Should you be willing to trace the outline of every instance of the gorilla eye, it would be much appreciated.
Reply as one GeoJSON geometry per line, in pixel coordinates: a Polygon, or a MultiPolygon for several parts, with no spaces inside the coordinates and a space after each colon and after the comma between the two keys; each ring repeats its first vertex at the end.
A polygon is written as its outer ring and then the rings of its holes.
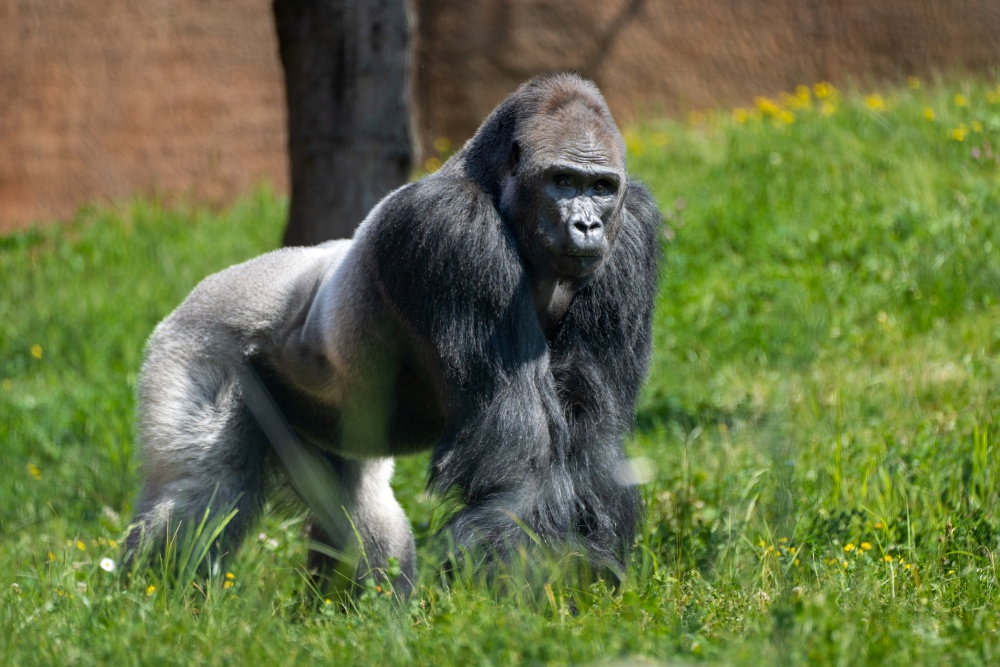
{"type": "Polygon", "coordinates": [[[601,180],[596,182],[593,186],[593,190],[598,194],[604,195],[610,193],[611,189],[610,183],[609,182],[601,180]]]}
{"type": "Polygon", "coordinates": [[[567,188],[571,186],[571,180],[568,176],[564,175],[560,175],[555,178],[555,183],[557,187],[563,188],[567,188]]]}

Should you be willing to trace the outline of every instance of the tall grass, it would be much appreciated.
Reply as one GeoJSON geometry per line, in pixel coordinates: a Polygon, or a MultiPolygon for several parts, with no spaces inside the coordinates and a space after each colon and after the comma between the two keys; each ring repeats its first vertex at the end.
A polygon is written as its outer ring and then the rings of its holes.
{"type": "MultiPolygon", "coordinates": [[[[6,664],[291,664],[320,661],[354,664],[599,663],[620,658],[834,664],[995,663],[1000,653],[1000,594],[995,558],[1000,542],[1000,455],[1000,161],[1000,87],[992,80],[929,85],[914,81],[867,97],[819,85],[733,111],[692,114],[687,122],[659,121],[626,132],[631,170],[654,189],[664,211],[667,266],[656,315],[655,354],[630,450],[653,475],[643,489],[648,516],[624,587],[613,593],[599,583],[582,592],[554,581],[539,596],[499,595],[482,583],[461,580],[445,589],[426,562],[413,597],[403,603],[372,585],[344,612],[313,592],[301,570],[305,552],[301,514],[271,511],[224,572],[180,579],[151,567],[127,582],[117,560],[137,485],[132,392],[145,337],[204,275],[275,246],[286,204],[264,190],[219,213],[146,201],[83,210],[74,222],[0,238],[0,660],[6,664]]],[[[423,490],[425,456],[400,460],[395,487],[414,524],[420,554],[443,511],[423,490]]]]}

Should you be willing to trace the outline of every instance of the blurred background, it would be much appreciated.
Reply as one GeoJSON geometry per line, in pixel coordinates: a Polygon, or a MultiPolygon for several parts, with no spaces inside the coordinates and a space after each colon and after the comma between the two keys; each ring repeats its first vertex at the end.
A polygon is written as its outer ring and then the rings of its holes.
{"type": "MultiPolygon", "coordinates": [[[[263,182],[281,193],[289,192],[288,133],[281,62],[271,3],[266,0],[8,0],[0,4],[0,233],[49,219],[69,219],[82,204],[146,195],[187,197],[201,203],[223,205],[263,182]]],[[[606,0],[602,3],[543,0],[470,0],[461,4],[439,0],[412,0],[409,7],[413,39],[411,98],[415,144],[431,155],[435,145],[461,145],[495,104],[527,78],[542,71],[569,67],[597,81],[619,123],[719,106],[751,104],[756,95],[771,95],[818,81],[860,86],[879,81],[983,71],[1000,59],[1000,4],[993,0],[824,0],[606,0]]]]}

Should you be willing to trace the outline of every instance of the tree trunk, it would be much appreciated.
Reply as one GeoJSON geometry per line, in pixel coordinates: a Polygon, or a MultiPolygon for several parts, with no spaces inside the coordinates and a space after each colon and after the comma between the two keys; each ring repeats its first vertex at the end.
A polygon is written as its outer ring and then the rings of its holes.
{"type": "Polygon", "coordinates": [[[411,172],[414,148],[410,106],[412,22],[406,0],[273,0],[273,9],[285,79],[291,174],[291,199],[289,219],[284,236],[284,245],[310,245],[334,238],[348,238],[370,209],[387,193],[405,182],[411,172]]]}

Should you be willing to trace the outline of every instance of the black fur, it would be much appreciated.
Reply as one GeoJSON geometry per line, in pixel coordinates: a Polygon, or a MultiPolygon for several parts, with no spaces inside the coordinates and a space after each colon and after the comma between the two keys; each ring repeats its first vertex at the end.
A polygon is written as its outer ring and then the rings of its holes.
{"type": "MultiPolygon", "coordinates": [[[[225,357],[209,349],[239,348],[233,364],[249,361],[306,455],[324,459],[353,519],[375,518],[357,531],[376,571],[394,556],[404,562],[405,589],[412,578],[412,539],[398,511],[372,507],[359,457],[399,455],[433,446],[429,483],[435,492],[455,494],[462,504],[444,531],[459,553],[502,558],[537,539],[549,549],[580,548],[594,569],[621,574],[641,515],[639,495],[628,474],[622,449],[651,353],[651,318],[658,277],[660,215],[648,190],[626,178],[622,140],[596,87],[575,75],[561,74],[533,79],[504,101],[484,123],[475,136],[437,172],[388,195],[367,218],[354,240],[312,250],[282,250],[210,278],[153,334],[139,396],[149,480],[137,513],[142,528],[158,527],[166,506],[194,517],[205,505],[205,479],[191,466],[175,472],[177,441],[192,434],[194,419],[176,420],[186,409],[157,396],[178,394],[178,376],[201,378],[207,371],[166,351],[182,344],[201,346],[220,376],[227,376],[225,357]],[[553,180],[551,164],[569,163],[564,180],[553,180]]],[[[218,443],[185,450],[199,466],[218,465],[225,489],[251,480],[255,487],[241,492],[253,501],[229,538],[238,541],[262,498],[260,469],[273,465],[259,450],[258,427],[251,438],[214,430],[218,443]],[[254,461],[254,470],[241,469],[239,461],[254,461]]],[[[246,410],[218,415],[247,429],[246,410]]]]}

